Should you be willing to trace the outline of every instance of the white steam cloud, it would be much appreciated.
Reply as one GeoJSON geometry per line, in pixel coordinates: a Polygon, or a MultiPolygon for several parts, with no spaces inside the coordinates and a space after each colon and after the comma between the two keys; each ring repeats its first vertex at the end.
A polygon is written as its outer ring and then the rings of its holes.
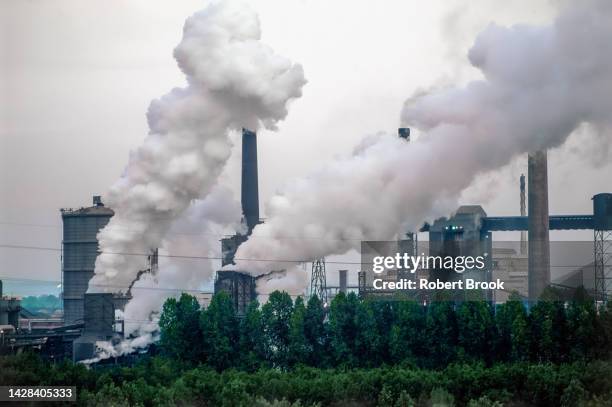
{"type": "Polygon", "coordinates": [[[199,291],[205,289],[210,282],[217,263],[214,259],[219,257],[219,236],[232,232],[240,227],[241,210],[240,203],[235,200],[231,191],[227,188],[217,185],[206,198],[197,201],[174,223],[164,239],[162,255],[159,260],[159,273],[155,275],[145,273],[136,281],[131,290],[132,298],[126,306],[124,312],[115,311],[123,322],[125,338],[118,342],[112,341],[100,341],[96,343],[98,350],[95,357],[81,362],[85,364],[95,363],[110,357],[117,357],[145,349],[152,343],[159,339],[159,324],[160,312],[165,301],[171,297],[178,297],[183,291],[197,297],[199,291]]]}
{"type": "Polygon", "coordinates": [[[133,152],[123,176],[111,189],[107,200],[116,213],[98,236],[101,253],[96,262],[95,274],[89,284],[89,292],[126,292],[131,287],[132,297],[123,314],[126,338],[118,343],[99,342],[96,357],[82,362],[87,364],[133,352],[146,347],[159,337],[159,313],[165,300],[188,289],[197,291],[210,281],[214,268],[213,262],[200,257],[218,257],[218,232],[228,233],[227,226],[235,230],[240,227],[241,208],[228,190],[216,184],[230,154],[231,147],[230,134],[245,127],[255,130],[262,126],[274,130],[278,121],[286,118],[288,101],[300,96],[305,80],[301,66],[275,54],[271,49],[260,42],[261,33],[257,16],[248,6],[234,1],[216,1],[186,20],[181,43],[174,49],[174,55],[187,80],[188,87],[174,89],[166,95],[152,102],[147,113],[150,131],[143,145],[133,152]],[[159,247],[170,257],[161,257],[158,275],[140,273],[146,267],[144,256],[159,247]]]}
{"type": "Polygon", "coordinates": [[[492,24],[479,35],[469,53],[470,63],[482,72],[483,78],[465,86],[422,93],[407,100],[401,115],[402,124],[421,130],[423,136],[410,144],[391,135],[363,143],[350,157],[333,162],[306,178],[297,181],[268,202],[266,223],[256,226],[251,239],[240,247],[236,256],[239,268],[258,274],[271,269],[289,268],[292,262],[257,262],[248,259],[269,259],[310,260],[333,254],[339,254],[357,246],[360,240],[391,239],[403,231],[417,229],[425,220],[449,213],[456,207],[456,199],[477,175],[502,167],[519,154],[560,146],[571,133],[585,123],[593,125],[609,140],[612,111],[612,2],[604,0],[571,2],[550,26],[540,27],[517,25],[508,28],[492,24]]]}
{"type": "Polygon", "coordinates": [[[160,258],[158,275],[145,274],[135,283],[131,291],[132,298],[125,308],[124,315],[126,336],[139,336],[157,329],[158,314],[167,298],[179,296],[183,291],[193,295],[210,283],[217,263],[214,259],[219,257],[219,236],[233,231],[240,226],[241,208],[229,189],[217,185],[205,199],[198,201],[188,209],[179,221],[175,222],[164,240],[162,254],[169,254],[160,258]]]}
{"type": "Polygon", "coordinates": [[[289,101],[300,96],[305,80],[301,66],[275,54],[271,49],[260,42],[261,33],[258,18],[248,6],[234,2],[212,2],[208,7],[187,19],[180,44],[174,49],[174,55],[187,80],[188,86],[174,89],[164,96],[152,102],[147,113],[150,131],[142,146],[132,153],[123,176],[112,187],[106,199],[116,214],[98,236],[101,253],[96,262],[95,274],[89,284],[89,292],[125,292],[145,266],[143,255],[159,247],[173,222],[183,214],[193,200],[206,196],[214,185],[230,153],[231,143],[228,136],[230,131],[246,127],[253,129],[263,126],[273,130],[277,122],[285,118],[289,101]]]}

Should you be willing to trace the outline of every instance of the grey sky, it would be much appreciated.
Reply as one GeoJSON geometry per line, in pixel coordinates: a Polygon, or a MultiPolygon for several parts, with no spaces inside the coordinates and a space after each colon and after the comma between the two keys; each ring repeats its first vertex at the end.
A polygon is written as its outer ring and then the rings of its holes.
{"type": "MultiPolygon", "coordinates": [[[[204,6],[202,1],[114,0],[84,2],[80,0],[3,0],[0,4],[1,55],[0,80],[0,244],[60,247],[61,235],[59,208],[89,205],[93,194],[102,194],[120,175],[129,153],[147,134],[145,115],[150,100],[185,82],[172,57],[172,48],[179,42],[184,19],[204,6]]],[[[421,88],[466,81],[479,75],[469,65],[465,55],[475,35],[491,21],[503,24],[549,22],[555,11],[554,3],[546,0],[496,1],[359,1],[263,0],[252,2],[261,19],[264,40],[278,52],[303,65],[308,80],[303,97],[291,105],[289,115],[277,132],[262,131],[259,136],[261,209],[265,218],[265,199],[293,178],[304,175],[324,161],[349,153],[364,135],[382,131],[395,132],[403,100],[421,88]]],[[[591,213],[591,195],[612,190],[609,159],[599,140],[586,130],[573,135],[566,146],[551,153],[549,161],[550,207],[552,213],[591,213]]],[[[512,214],[518,211],[518,177],[526,168],[525,160],[519,160],[501,171],[479,179],[465,195],[464,203],[481,203],[490,214],[512,214]]],[[[60,280],[60,262],[58,252],[0,248],[0,277],[60,280]]],[[[238,191],[239,172],[234,159],[228,167],[224,180],[238,191]]],[[[589,239],[589,233],[570,236],[589,239]]]]}

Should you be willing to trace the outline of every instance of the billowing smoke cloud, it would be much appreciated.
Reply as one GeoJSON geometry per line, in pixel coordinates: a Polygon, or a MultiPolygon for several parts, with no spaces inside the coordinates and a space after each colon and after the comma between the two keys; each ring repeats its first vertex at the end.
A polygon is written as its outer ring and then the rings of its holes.
{"type": "Polygon", "coordinates": [[[188,209],[184,215],[174,224],[164,240],[158,275],[145,274],[135,283],[131,291],[133,297],[127,305],[124,314],[126,336],[145,334],[157,328],[157,315],[166,299],[180,295],[184,291],[194,295],[200,290],[209,289],[213,274],[220,255],[219,236],[230,233],[240,227],[241,210],[239,202],[235,200],[231,191],[224,187],[216,186],[204,200],[198,201],[188,209]]]}
{"type": "Polygon", "coordinates": [[[424,221],[452,211],[460,194],[478,175],[504,166],[518,155],[541,149],[548,149],[561,145],[572,132],[584,123],[594,124],[609,139],[612,107],[612,2],[604,0],[571,2],[549,27],[517,25],[508,28],[492,24],[477,37],[469,53],[470,63],[482,72],[483,78],[460,87],[422,93],[407,100],[401,115],[402,123],[420,131],[423,136],[410,144],[391,136],[383,137],[377,142],[365,142],[352,156],[331,163],[310,176],[294,183],[268,202],[266,223],[256,227],[252,238],[238,249],[239,268],[257,273],[290,266],[291,262],[263,262],[250,259],[268,259],[309,260],[355,248],[362,239],[391,239],[407,229],[416,230],[424,221]]]}
{"type": "Polygon", "coordinates": [[[186,20],[181,43],[174,49],[174,55],[187,80],[188,86],[174,89],[164,96],[152,102],[147,113],[150,131],[142,146],[132,153],[123,176],[112,187],[106,199],[116,214],[98,236],[102,253],[96,261],[95,274],[89,285],[89,292],[125,292],[145,266],[144,255],[159,247],[173,222],[183,214],[193,200],[205,196],[214,185],[230,153],[229,132],[245,126],[254,129],[263,126],[272,130],[287,114],[287,103],[292,99],[301,96],[301,89],[305,82],[301,66],[275,54],[271,49],[260,42],[261,35],[258,18],[248,6],[234,2],[215,2],[186,20]]]}
{"type": "Polygon", "coordinates": [[[126,306],[124,312],[117,311],[119,318],[124,321],[124,339],[119,342],[103,341],[97,342],[98,351],[95,357],[81,362],[87,364],[95,363],[110,357],[117,357],[144,349],[159,338],[159,322],[160,312],[166,299],[179,296],[183,292],[197,296],[200,290],[209,290],[215,266],[220,255],[219,236],[233,232],[240,228],[241,210],[240,204],[228,188],[218,185],[203,199],[195,201],[173,225],[166,235],[160,253],[158,274],[144,274],[136,281],[131,290],[132,298],[126,306]]]}

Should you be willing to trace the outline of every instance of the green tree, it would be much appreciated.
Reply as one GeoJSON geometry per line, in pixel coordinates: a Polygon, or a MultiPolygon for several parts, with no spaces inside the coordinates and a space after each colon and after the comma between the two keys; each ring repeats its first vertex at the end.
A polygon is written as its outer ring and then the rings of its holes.
{"type": "Polygon", "coordinates": [[[586,391],[579,379],[572,378],[568,386],[564,390],[560,402],[561,407],[571,407],[580,405],[582,401],[586,400],[586,391]]]}
{"type": "Polygon", "coordinates": [[[569,356],[573,359],[580,359],[592,357],[601,349],[605,342],[601,333],[603,330],[597,317],[597,311],[595,307],[594,302],[583,287],[580,287],[575,291],[574,296],[567,309],[567,321],[569,356]]]}
{"type": "Polygon", "coordinates": [[[601,356],[605,358],[607,356],[612,356],[612,301],[608,301],[605,306],[601,306],[599,321],[603,337],[601,342],[603,343],[601,356]]]}
{"type": "Polygon", "coordinates": [[[457,326],[456,315],[453,307],[453,303],[449,301],[433,301],[427,310],[426,321],[426,339],[429,344],[429,352],[425,362],[428,367],[436,367],[445,366],[455,359],[456,354],[457,332],[457,326]]]}
{"type": "Polygon", "coordinates": [[[202,335],[199,324],[200,312],[200,307],[196,298],[190,295],[183,293],[178,300],[175,298],[170,298],[164,303],[159,323],[161,336],[160,339],[160,347],[163,353],[177,359],[189,362],[194,363],[200,360],[203,354],[202,341],[202,335]]]}
{"type": "Polygon", "coordinates": [[[416,403],[415,401],[406,390],[402,390],[395,403],[395,407],[416,407],[416,403]]]}
{"type": "Polygon", "coordinates": [[[210,304],[207,309],[201,312],[200,323],[202,335],[202,341],[204,345],[204,350],[208,364],[218,370],[223,370],[237,365],[239,331],[238,320],[235,314],[232,301],[228,294],[223,291],[214,295],[210,304]]]}
{"type": "Polygon", "coordinates": [[[390,332],[396,321],[396,311],[391,301],[372,300],[374,301],[366,301],[372,312],[376,328],[375,348],[372,352],[372,361],[373,365],[378,365],[381,363],[390,363],[392,359],[390,346],[391,338],[390,332]]]}
{"type": "Polygon", "coordinates": [[[394,399],[392,390],[386,385],[384,385],[381,390],[378,396],[377,405],[377,407],[394,407],[394,399]]]}
{"type": "Polygon", "coordinates": [[[531,358],[537,362],[551,361],[556,349],[553,328],[554,330],[553,321],[555,312],[553,303],[549,301],[545,301],[541,300],[531,308],[529,319],[529,327],[531,339],[531,358]]]}
{"type": "Polygon", "coordinates": [[[244,317],[240,323],[240,356],[241,360],[240,364],[243,369],[250,372],[256,371],[260,367],[267,366],[265,341],[263,333],[263,326],[261,312],[258,301],[253,301],[248,306],[244,317]]]}
{"type": "Polygon", "coordinates": [[[311,350],[307,363],[312,366],[318,367],[323,366],[326,362],[325,352],[328,343],[327,338],[327,331],[325,321],[326,314],[325,309],[320,299],[316,296],[312,296],[308,301],[304,317],[304,334],[311,350]]]}
{"type": "Polygon", "coordinates": [[[289,361],[290,365],[303,364],[309,361],[312,350],[311,346],[305,335],[305,320],[306,308],[302,297],[298,297],[295,302],[290,320],[289,333],[289,361]]]}
{"type": "Polygon", "coordinates": [[[430,402],[432,407],[453,407],[455,404],[454,396],[445,389],[443,388],[433,388],[430,394],[430,402]]]}
{"type": "Polygon", "coordinates": [[[225,385],[222,388],[219,405],[223,407],[248,407],[253,405],[254,401],[251,396],[247,393],[246,384],[238,378],[235,378],[225,385]]]}
{"type": "Polygon", "coordinates": [[[530,346],[529,329],[527,315],[519,314],[513,319],[511,330],[511,344],[510,359],[514,361],[523,361],[529,359],[529,352],[530,346]]]}
{"type": "Polygon", "coordinates": [[[422,358],[429,344],[424,342],[423,332],[425,331],[425,318],[424,307],[414,301],[401,301],[396,304],[397,308],[397,316],[395,321],[389,332],[389,344],[391,360],[396,363],[406,361],[419,362],[422,358]]]}
{"type": "Polygon", "coordinates": [[[492,313],[488,302],[479,300],[473,301],[465,301],[459,307],[457,314],[458,338],[458,344],[462,353],[469,359],[476,360],[484,358],[486,361],[492,355],[493,321],[492,313]]]}
{"type": "Polygon", "coordinates": [[[353,351],[354,359],[358,361],[358,366],[378,366],[381,362],[379,355],[379,347],[381,342],[381,338],[378,331],[373,308],[373,302],[367,301],[358,301],[355,316],[355,338],[353,351]]]}
{"type": "Polygon", "coordinates": [[[329,314],[330,343],[333,355],[333,363],[336,365],[344,365],[354,367],[358,366],[358,360],[354,352],[357,333],[356,317],[359,300],[354,293],[345,294],[340,292],[332,301],[329,314]]]}
{"type": "Polygon", "coordinates": [[[483,396],[478,399],[470,400],[467,405],[467,407],[503,407],[502,403],[497,401],[493,401],[486,396],[483,396]]]}
{"type": "Polygon", "coordinates": [[[267,303],[262,306],[262,316],[264,339],[267,352],[274,366],[284,369],[288,367],[289,363],[289,331],[290,321],[293,309],[293,304],[290,296],[285,292],[274,291],[270,296],[267,303]]]}
{"type": "Polygon", "coordinates": [[[32,311],[36,311],[45,310],[54,311],[62,308],[61,302],[59,298],[53,295],[41,295],[39,296],[27,296],[21,300],[21,305],[28,310],[32,311]]]}
{"type": "Polygon", "coordinates": [[[500,305],[495,316],[495,323],[497,331],[496,352],[497,358],[503,360],[526,360],[529,356],[529,329],[526,309],[518,293],[513,292],[505,303],[500,305]]]}
{"type": "Polygon", "coordinates": [[[560,291],[551,287],[547,287],[542,293],[538,302],[531,307],[529,316],[530,346],[531,359],[539,362],[548,361],[560,362],[564,361],[568,353],[567,337],[569,333],[566,318],[565,305],[560,291]]]}

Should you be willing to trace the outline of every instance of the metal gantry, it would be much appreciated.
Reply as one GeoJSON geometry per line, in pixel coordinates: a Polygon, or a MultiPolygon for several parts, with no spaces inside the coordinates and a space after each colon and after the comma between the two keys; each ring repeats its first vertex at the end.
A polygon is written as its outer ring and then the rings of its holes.
{"type": "Polygon", "coordinates": [[[310,292],[311,297],[316,295],[321,301],[326,306],[328,302],[327,294],[326,277],[325,258],[321,258],[313,261],[312,266],[310,292]]]}
{"type": "Polygon", "coordinates": [[[599,301],[607,301],[612,295],[612,230],[594,230],[594,259],[595,281],[596,299],[599,301]]]}

